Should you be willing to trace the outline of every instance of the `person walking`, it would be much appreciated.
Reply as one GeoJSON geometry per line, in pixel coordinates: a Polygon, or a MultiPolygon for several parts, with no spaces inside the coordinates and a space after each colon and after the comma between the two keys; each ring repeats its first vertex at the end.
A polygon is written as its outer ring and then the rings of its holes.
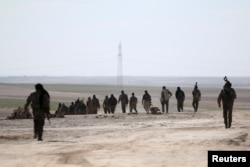
{"type": "Polygon", "coordinates": [[[142,98],[142,105],[143,105],[145,110],[147,113],[147,115],[148,113],[149,115],[150,107],[152,104],[151,97],[147,90],[145,90],[145,92],[142,98]]]}
{"type": "Polygon", "coordinates": [[[126,95],[122,89],[121,93],[120,97],[119,95],[118,103],[121,102],[122,113],[126,113],[126,107],[128,103],[128,98],[127,93],[126,95]]]}
{"type": "Polygon", "coordinates": [[[28,111],[28,108],[31,103],[32,113],[33,111],[34,130],[34,138],[38,138],[38,141],[42,141],[43,139],[43,131],[45,120],[46,115],[49,121],[50,111],[50,97],[49,93],[45,90],[42,84],[39,83],[35,85],[35,92],[31,93],[28,97],[24,106],[25,111],[28,111]]]}
{"type": "Polygon", "coordinates": [[[87,107],[86,106],[87,110],[87,114],[93,114],[93,108],[92,101],[91,97],[88,97],[88,99],[86,103],[87,107]]]}
{"type": "Polygon", "coordinates": [[[197,81],[194,87],[194,90],[192,92],[193,98],[192,105],[194,109],[194,112],[197,112],[198,110],[199,102],[201,98],[201,93],[199,89],[198,90],[198,86],[197,83],[198,85],[197,81]]]}
{"type": "Polygon", "coordinates": [[[130,113],[132,113],[132,110],[136,110],[135,111],[138,115],[137,106],[137,101],[138,103],[137,96],[136,98],[133,92],[132,95],[133,96],[131,96],[129,101],[130,113]]]}
{"type": "Polygon", "coordinates": [[[183,112],[183,106],[185,98],[185,94],[184,91],[182,91],[180,87],[177,87],[176,93],[175,94],[177,101],[177,108],[178,112],[183,112]]]}
{"type": "Polygon", "coordinates": [[[163,114],[166,106],[166,113],[168,113],[169,105],[169,100],[172,95],[172,93],[167,89],[166,88],[164,85],[162,88],[161,95],[161,100],[162,110],[163,114]]]}
{"type": "Polygon", "coordinates": [[[232,87],[232,85],[230,81],[229,82],[226,76],[224,78],[225,83],[226,82],[218,97],[217,101],[219,109],[221,106],[221,100],[223,104],[223,116],[224,120],[225,128],[231,128],[232,120],[232,113],[233,109],[234,101],[237,97],[235,90],[232,87]]]}
{"type": "Polygon", "coordinates": [[[104,113],[106,114],[110,114],[110,110],[109,99],[107,95],[106,94],[104,101],[103,100],[103,105],[104,113]]]}
{"type": "Polygon", "coordinates": [[[92,110],[93,114],[97,114],[98,113],[98,109],[100,109],[100,105],[99,100],[96,96],[97,95],[93,95],[92,102],[92,110]]]}
{"type": "Polygon", "coordinates": [[[116,107],[117,103],[117,99],[116,98],[112,93],[108,101],[110,108],[111,113],[114,114],[116,107]]]}

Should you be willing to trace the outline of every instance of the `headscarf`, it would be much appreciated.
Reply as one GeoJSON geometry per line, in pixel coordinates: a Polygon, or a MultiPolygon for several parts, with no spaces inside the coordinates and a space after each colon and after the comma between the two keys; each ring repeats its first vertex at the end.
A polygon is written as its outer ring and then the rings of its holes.
{"type": "Polygon", "coordinates": [[[40,108],[42,108],[43,104],[43,99],[45,94],[46,95],[50,98],[49,94],[44,88],[42,84],[39,83],[35,85],[35,87],[36,91],[40,91],[41,93],[39,99],[40,108]]]}

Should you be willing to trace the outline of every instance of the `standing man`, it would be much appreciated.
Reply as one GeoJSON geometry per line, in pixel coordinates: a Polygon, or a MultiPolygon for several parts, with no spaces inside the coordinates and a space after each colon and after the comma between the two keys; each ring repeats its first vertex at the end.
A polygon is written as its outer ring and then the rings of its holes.
{"type": "Polygon", "coordinates": [[[143,105],[145,110],[147,113],[148,115],[149,113],[150,107],[152,103],[151,101],[151,97],[149,93],[148,94],[147,90],[145,90],[145,93],[142,98],[142,105],[143,105]]]}
{"type": "Polygon", "coordinates": [[[172,95],[172,94],[168,89],[167,90],[165,86],[163,86],[161,94],[161,99],[162,111],[164,114],[164,109],[166,104],[166,113],[168,113],[169,104],[169,100],[172,95]]]}
{"type": "Polygon", "coordinates": [[[104,113],[107,114],[107,113],[110,114],[110,110],[109,99],[107,95],[106,94],[104,101],[103,100],[103,105],[104,113]]]}
{"type": "Polygon", "coordinates": [[[197,112],[198,110],[199,102],[201,98],[201,93],[199,89],[198,88],[197,81],[194,87],[194,90],[192,91],[193,99],[192,105],[194,109],[194,112],[197,112]]]}
{"type": "Polygon", "coordinates": [[[126,107],[128,103],[128,98],[127,93],[126,95],[122,89],[121,93],[120,97],[119,95],[118,103],[121,102],[122,113],[126,113],[126,107]]]}
{"type": "Polygon", "coordinates": [[[100,105],[98,97],[97,99],[95,94],[94,96],[93,94],[92,103],[92,110],[93,114],[97,114],[98,113],[98,109],[100,109],[100,105]]]}
{"type": "Polygon", "coordinates": [[[93,108],[92,104],[92,100],[91,97],[88,97],[88,99],[86,103],[87,105],[87,114],[93,114],[93,109],[91,108],[93,108]]]}
{"type": "Polygon", "coordinates": [[[177,108],[178,112],[183,112],[183,105],[185,98],[185,93],[181,90],[180,86],[179,88],[178,86],[175,94],[177,101],[177,108]]]}
{"type": "Polygon", "coordinates": [[[227,79],[226,75],[224,78],[224,79],[226,83],[225,84],[219,95],[217,100],[219,108],[221,107],[221,100],[223,104],[223,113],[225,128],[229,128],[231,127],[232,119],[232,115],[234,100],[237,98],[235,90],[231,87],[232,85],[227,79]]]}
{"type": "Polygon", "coordinates": [[[137,103],[138,101],[133,92],[132,95],[130,98],[129,104],[130,108],[130,113],[132,113],[133,108],[138,115],[137,107],[137,103]]]}
{"type": "Polygon", "coordinates": [[[36,91],[30,94],[27,99],[25,106],[24,104],[25,111],[28,111],[28,107],[31,103],[31,107],[33,111],[34,129],[34,138],[37,138],[38,136],[38,141],[42,141],[43,129],[45,121],[44,122],[45,118],[46,115],[49,121],[50,109],[50,98],[49,94],[44,88],[42,84],[39,83],[35,85],[35,89],[36,91]]]}
{"type": "Polygon", "coordinates": [[[109,103],[111,113],[114,114],[116,107],[117,103],[117,99],[116,98],[112,93],[108,101],[109,103]]]}
{"type": "MultiPolygon", "coordinates": [[[[76,106],[74,102],[71,102],[71,105],[69,106],[69,110],[67,114],[75,114],[75,106],[76,106]]],[[[66,114],[66,113],[65,112],[65,114],[66,114]]]]}

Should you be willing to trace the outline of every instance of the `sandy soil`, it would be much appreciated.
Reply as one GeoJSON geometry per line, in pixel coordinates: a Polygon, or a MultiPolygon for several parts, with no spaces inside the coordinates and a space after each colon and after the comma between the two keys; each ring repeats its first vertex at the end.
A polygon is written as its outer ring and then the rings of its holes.
{"type": "Polygon", "coordinates": [[[32,120],[21,120],[17,121],[9,120],[1,120],[0,139],[0,158],[1,166],[35,166],[39,167],[72,166],[122,166],[126,167],[137,166],[153,166],[157,167],[162,166],[207,166],[207,150],[250,150],[250,138],[248,134],[250,130],[249,118],[250,114],[246,111],[235,112],[233,126],[231,129],[224,129],[221,112],[217,112],[200,112],[193,116],[193,112],[175,113],[171,113],[168,115],[148,115],[143,113],[138,115],[119,114],[104,116],[105,115],[69,116],[63,118],[52,119],[50,124],[46,121],[44,136],[44,141],[39,142],[32,138],[32,120]]]}
{"type": "MultiPolygon", "coordinates": [[[[248,102],[240,102],[236,102],[242,106],[242,109],[236,108],[233,113],[233,121],[232,128],[228,129],[224,128],[221,109],[213,110],[201,109],[195,116],[190,108],[181,113],[171,110],[169,114],[157,115],[149,115],[144,112],[140,105],[138,115],[132,114],[132,115],[117,113],[113,115],[83,115],[67,116],[64,118],[57,118],[51,119],[51,124],[47,120],[44,129],[44,139],[41,143],[33,138],[33,120],[6,120],[1,116],[0,121],[0,166],[9,167],[29,166],[36,167],[78,167],[143,167],[147,166],[154,167],[172,166],[203,167],[207,166],[207,154],[208,150],[250,150],[250,139],[249,135],[250,129],[250,112],[244,108],[249,108],[248,102]]],[[[17,96],[18,92],[28,94],[31,90],[22,89],[24,90],[16,89],[13,95],[7,89],[5,94],[2,90],[1,96],[7,97],[17,96]]],[[[13,109],[4,108],[0,108],[0,112],[9,112],[13,109]]],[[[51,96],[57,96],[55,92],[51,96]]],[[[67,96],[73,96],[76,94],[71,94],[67,96]]]]}

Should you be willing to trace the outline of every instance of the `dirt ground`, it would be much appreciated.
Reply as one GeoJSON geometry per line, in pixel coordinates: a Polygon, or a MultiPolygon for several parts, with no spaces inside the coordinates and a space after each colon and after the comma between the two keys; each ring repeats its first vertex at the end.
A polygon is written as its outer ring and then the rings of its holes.
{"type": "Polygon", "coordinates": [[[44,141],[39,142],[32,138],[32,120],[1,120],[0,150],[0,161],[2,166],[36,166],[38,167],[49,166],[122,166],[126,167],[133,166],[197,166],[207,166],[207,150],[250,150],[250,139],[248,134],[250,130],[249,119],[250,115],[248,111],[234,112],[234,118],[233,127],[230,129],[224,129],[221,112],[203,112],[197,113],[194,117],[192,112],[176,113],[171,113],[168,115],[149,115],[145,114],[133,115],[119,114],[104,116],[105,115],[71,116],[60,119],[52,119],[50,124],[46,121],[44,136],[44,141]]]}
{"type": "MultiPolygon", "coordinates": [[[[182,113],[176,112],[176,109],[171,109],[169,114],[157,115],[146,114],[141,106],[138,107],[139,111],[138,115],[133,114],[129,115],[118,112],[113,115],[104,115],[102,111],[97,115],[74,115],[63,118],[52,118],[50,124],[47,120],[44,129],[44,140],[39,142],[33,138],[33,122],[31,119],[21,120],[7,120],[2,116],[0,120],[0,162],[1,166],[8,167],[30,166],[35,167],[95,167],[143,167],[147,166],[154,167],[176,166],[199,167],[207,166],[207,156],[208,150],[250,150],[250,124],[249,120],[250,116],[248,101],[239,101],[233,113],[233,119],[232,128],[228,129],[224,128],[221,109],[212,110],[203,108],[194,115],[190,106],[182,113]]],[[[15,96],[5,89],[0,95],[3,99],[9,93],[8,97],[15,96]]],[[[28,93],[29,90],[14,89],[15,95],[19,93],[28,93]]],[[[11,112],[13,108],[0,108],[0,112],[11,112]]],[[[58,94],[52,92],[52,97],[58,94]]]]}

